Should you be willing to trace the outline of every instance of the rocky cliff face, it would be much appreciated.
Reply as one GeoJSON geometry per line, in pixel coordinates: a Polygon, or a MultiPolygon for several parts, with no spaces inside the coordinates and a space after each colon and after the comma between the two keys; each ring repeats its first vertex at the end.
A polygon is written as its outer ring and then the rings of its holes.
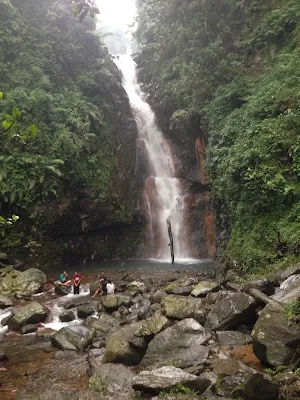
{"type": "Polygon", "coordinates": [[[137,248],[140,242],[142,229],[138,208],[137,200],[139,196],[140,185],[139,178],[136,173],[136,125],[131,113],[129,102],[126,94],[121,84],[121,79],[117,70],[112,63],[115,76],[116,84],[115,91],[112,96],[114,118],[112,128],[112,135],[114,143],[114,153],[116,165],[114,178],[112,184],[114,194],[111,198],[103,200],[95,197],[92,189],[87,186],[83,187],[71,187],[69,197],[60,198],[53,202],[42,204],[32,208],[32,212],[43,216],[43,221],[40,225],[40,233],[43,237],[41,243],[33,243],[24,254],[26,258],[29,254],[27,262],[35,264],[52,265],[54,263],[65,263],[134,257],[137,253],[137,248]],[[52,254],[51,260],[49,260],[49,254],[52,254]]]}

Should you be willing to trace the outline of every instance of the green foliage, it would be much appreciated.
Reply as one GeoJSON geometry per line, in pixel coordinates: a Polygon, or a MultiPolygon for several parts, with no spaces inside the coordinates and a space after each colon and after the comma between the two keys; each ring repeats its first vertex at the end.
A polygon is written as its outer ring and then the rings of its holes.
{"type": "Polygon", "coordinates": [[[189,395],[196,395],[197,393],[189,388],[181,384],[176,384],[176,385],[169,389],[161,392],[159,397],[167,397],[170,395],[182,394],[189,395]]]}
{"type": "Polygon", "coordinates": [[[76,16],[78,15],[79,17],[79,21],[82,22],[88,14],[89,14],[91,18],[94,18],[95,14],[100,14],[100,12],[94,0],[71,0],[71,1],[74,6],[73,10],[73,14],[76,16]]]}
{"type": "Polygon", "coordinates": [[[78,8],[81,22],[74,18],[69,0],[28,0],[20,1],[0,0],[0,65],[1,87],[0,100],[0,213],[6,221],[13,213],[20,215],[20,223],[14,233],[5,230],[6,237],[0,244],[6,249],[25,245],[32,236],[38,240],[44,235],[51,212],[55,215],[60,213],[61,204],[67,204],[70,210],[78,206],[81,200],[88,197],[94,201],[115,205],[116,213],[126,215],[120,186],[114,185],[120,173],[117,160],[118,145],[116,138],[116,104],[122,104],[123,96],[118,70],[95,31],[95,23],[84,15],[98,13],[93,1],[75,1],[73,5],[78,8]]]}
{"type": "Polygon", "coordinates": [[[287,304],[285,308],[285,315],[288,320],[299,323],[300,321],[300,301],[296,300],[287,304]]]}
{"type": "Polygon", "coordinates": [[[202,125],[194,128],[208,138],[207,155],[207,167],[212,183],[212,189],[217,213],[230,229],[230,238],[225,254],[248,272],[263,265],[280,261],[292,254],[300,256],[300,233],[299,222],[300,200],[300,147],[299,143],[300,113],[300,2],[296,0],[281,1],[277,0],[258,1],[220,0],[203,1],[189,0],[182,2],[175,0],[148,2],[140,0],[138,4],[139,14],[139,25],[136,36],[139,42],[141,51],[137,58],[140,69],[140,78],[145,82],[156,102],[166,106],[172,133],[185,132],[196,114],[202,125]]]}

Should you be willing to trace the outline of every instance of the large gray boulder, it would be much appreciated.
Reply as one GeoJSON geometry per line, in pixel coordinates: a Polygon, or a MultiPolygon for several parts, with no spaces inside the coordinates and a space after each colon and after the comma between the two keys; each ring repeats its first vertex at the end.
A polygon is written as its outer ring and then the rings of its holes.
{"type": "Polygon", "coordinates": [[[46,307],[35,301],[18,308],[13,311],[13,315],[8,322],[8,326],[10,330],[19,330],[23,325],[34,324],[40,323],[45,321],[49,314],[49,310],[46,307]]]}
{"type": "Polygon", "coordinates": [[[84,351],[93,341],[95,335],[95,331],[84,326],[76,325],[62,328],[55,334],[50,337],[51,343],[56,347],[62,350],[75,350],[84,351]]]}
{"type": "Polygon", "coordinates": [[[206,359],[207,359],[209,351],[207,347],[203,346],[211,337],[205,330],[196,320],[190,318],[181,321],[157,334],[149,344],[145,355],[141,363],[141,366],[148,369],[158,368],[167,365],[171,365],[182,368],[203,364],[206,359]]]}
{"type": "Polygon", "coordinates": [[[11,300],[1,295],[0,296],[0,309],[4,309],[12,306],[13,304],[11,300]]]}
{"type": "Polygon", "coordinates": [[[217,302],[211,312],[208,314],[205,326],[206,329],[217,330],[224,330],[233,329],[238,326],[238,325],[248,321],[251,316],[254,316],[256,303],[254,299],[249,295],[245,293],[235,293],[228,296],[224,299],[217,302]]]}
{"type": "Polygon", "coordinates": [[[193,318],[196,311],[203,308],[203,304],[200,299],[196,299],[177,296],[170,295],[163,298],[161,302],[162,312],[165,316],[169,318],[181,320],[187,318],[193,318]]]}
{"type": "Polygon", "coordinates": [[[196,375],[193,375],[183,371],[182,369],[171,366],[165,366],[158,369],[155,369],[151,371],[143,371],[138,374],[132,381],[132,387],[136,390],[142,391],[143,392],[158,393],[164,390],[169,389],[177,385],[181,385],[188,388],[193,389],[197,388],[196,382],[198,378],[196,375]]]}
{"type": "Polygon", "coordinates": [[[106,342],[106,351],[103,359],[103,363],[121,363],[125,365],[134,365],[138,364],[141,360],[144,354],[144,350],[134,347],[130,343],[130,341],[133,340],[135,333],[142,327],[140,322],[132,325],[124,327],[113,333],[108,336],[106,342]]]}
{"type": "Polygon", "coordinates": [[[284,308],[279,307],[269,304],[262,311],[252,331],[253,345],[253,351],[258,358],[264,362],[273,366],[289,365],[299,358],[300,354],[298,348],[300,345],[300,326],[286,319],[284,308]]]}
{"type": "Polygon", "coordinates": [[[15,292],[17,292],[33,294],[38,292],[42,289],[46,282],[46,275],[40,270],[35,268],[31,268],[27,270],[18,275],[14,281],[13,288],[15,292]]]}

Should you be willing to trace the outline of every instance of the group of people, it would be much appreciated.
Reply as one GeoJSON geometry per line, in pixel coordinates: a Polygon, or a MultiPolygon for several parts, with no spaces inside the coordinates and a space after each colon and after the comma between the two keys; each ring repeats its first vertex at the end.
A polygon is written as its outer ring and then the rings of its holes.
{"type": "Polygon", "coordinates": [[[92,297],[95,297],[99,295],[107,295],[114,294],[115,288],[114,282],[113,284],[112,281],[105,276],[104,272],[102,272],[99,278],[99,284],[98,289],[97,289],[92,297]]]}
{"type": "Polygon", "coordinates": [[[73,284],[74,295],[80,293],[80,287],[82,275],[76,271],[72,277],[72,279],[69,279],[69,277],[66,271],[64,271],[60,276],[58,281],[57,282],[58,285],[70,287],[73,284]]]}
{"type": "MultiPolygon", "coordinates": [[[[74,295],[81,293],[80,292],[80,287],[82,276],[80,273],[76,272],[74,274],[70,280],[69,277],[66,271],[64,271],[60,276],[58,281],[57,282],[58,285],[70,287],[73,283],[73,287],[74,295]]],[[[101,295],[107,295],[114,294],[115,290],[115,286],[110,279],[109,279],[105,276],[104,272],[101,272],[101,274],[99,278],[99,285],[92,297],[95,297],[101,295]]]]}

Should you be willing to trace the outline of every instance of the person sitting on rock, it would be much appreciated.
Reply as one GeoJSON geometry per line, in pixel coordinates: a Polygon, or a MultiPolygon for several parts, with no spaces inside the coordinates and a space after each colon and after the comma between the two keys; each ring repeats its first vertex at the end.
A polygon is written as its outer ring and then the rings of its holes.
{"type": "Polygon", "coordinates": [[[66,271],[65,271],[60,275],[59,280],[58,282],[57,280],[57,284],[60,285],[65,286],[69,286],[67,287],[71,286],[72,281],[68,279],[68,276],[66,271]]]}
{"type": "Polygon", "coordinates": [[[80,286],[82,275],[80,273],[76,272],[75,272],[72,278],[74,291],[74,295],[77,294],[79,295],[80,291],[80,286]]]}
{"type": "Polygon", "coordinates": [[[108,282],[106,286],[108,296],[109,295],[114,294],[115,290],[115,287],[114,282],[113,284],[109,278],[108,281],[108,282]]]}
{"type": "Polygon", "coordinates": [[[99,295],[99,294],[103,294],[102,291],[102,281],[100,277],[99,279],[99,285],[98,289],[97,289],[92,297],[95,297],[99,295]]]}

